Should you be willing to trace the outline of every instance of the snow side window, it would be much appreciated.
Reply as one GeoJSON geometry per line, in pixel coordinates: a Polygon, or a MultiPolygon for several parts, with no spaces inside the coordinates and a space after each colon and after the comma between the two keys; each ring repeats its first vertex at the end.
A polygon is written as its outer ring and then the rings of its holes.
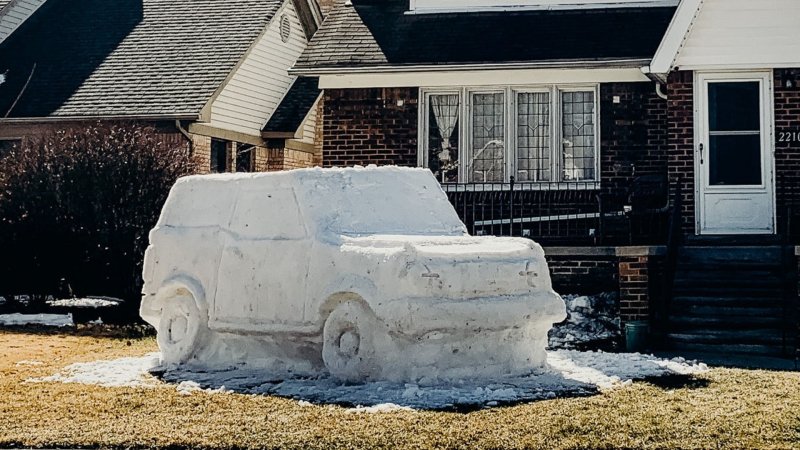
{"type": "Polygon", "coordinates": [[[442,183],[466,183],[509,182],[512,175],[517,182],[544,182],[597,181],[598,169],[598,135],[597,86],[586,87],[564,86],[545,86],[528,88],[506,87],[485,91],[465,88],[451,91],[422,90],[423,106],[421,116],[420,165],[430,168],[442,183]]]}

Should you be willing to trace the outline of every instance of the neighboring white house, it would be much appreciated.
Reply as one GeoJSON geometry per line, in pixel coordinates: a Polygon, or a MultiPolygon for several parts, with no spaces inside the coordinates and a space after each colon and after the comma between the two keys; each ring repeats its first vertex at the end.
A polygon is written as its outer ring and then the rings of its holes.
{"type": "Polygon", "coordinates": [[[44,4],[46,0],[0,0],[0,44],[23,23],[37,10],[44,4]]]}

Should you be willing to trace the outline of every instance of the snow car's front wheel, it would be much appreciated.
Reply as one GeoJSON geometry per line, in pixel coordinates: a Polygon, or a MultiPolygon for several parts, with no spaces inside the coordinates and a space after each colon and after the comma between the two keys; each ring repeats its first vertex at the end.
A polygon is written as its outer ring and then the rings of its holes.
{"type": "Polygon", "coordinates": [[[180,289],[164,301],[157,334],[157,341],[162,354],[162,358],[165,363],[174,364],[183,363],[191,357],[207,324],[202,315],[192,294],[184,289],[180,289]]]}
{"type": "Polygon", "coordinates": [[[377,329],[377,321],[371,310],[360,301],[348,300],[338,305],[331,313],[326,320],[323,331],[323,360],[330,373],[335,377],[344,381],[363,381],[374,376],[379,372],[375,355],[375,337],[377,329]]]}

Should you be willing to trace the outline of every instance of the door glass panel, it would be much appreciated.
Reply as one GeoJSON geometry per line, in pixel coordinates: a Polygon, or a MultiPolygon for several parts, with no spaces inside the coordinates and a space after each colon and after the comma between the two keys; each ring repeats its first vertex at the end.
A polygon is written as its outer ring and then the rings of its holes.
{"type": "Polygon", "coordinates": [[[715,82],[709,84],[708,90],[709,102],[709,125],[710,131],[759,131],[761,122],[760,117],[760,82],[715,82]]]}
{"type": "Polygon", "coordinates": [[[709,167],[710,185],[715,186],[740,185],[762,185],[761,154],[761,138],[759,133],[755,135],[710,135],[709,167]]]}
{"type": "Polygon", "coordinates": [[[709,186],[745,186],[762,185],[761,86],[756,80],[746,82],[713,82],[708,84],[709,145],[708,154],[709,186]]]}

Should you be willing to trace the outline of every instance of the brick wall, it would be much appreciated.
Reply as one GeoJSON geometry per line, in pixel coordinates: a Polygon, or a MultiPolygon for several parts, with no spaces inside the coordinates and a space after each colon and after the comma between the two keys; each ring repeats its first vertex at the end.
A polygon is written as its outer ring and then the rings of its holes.
{"type": "Polygon", "coordinates": [[[418,88],[396,88],[394,89],[338,89],[326,90],[324,95],[323,144],[323,166],[328,167],[336,167],[373,164],[386,165],[417,166],[417,134],[418,88]]]}
{"type": "Polygon", "coordinates": [[[193,134],[192,137],[192,149],[194,157],[198,167],[198,173],[205,174],[210,172],[211,146],[211,139],[210,137],[193,134]]]}
{"type": "Polygon", "coordinates": [[[667,173],[667,102],[656,94],[654,84],[649,82],[641,83],[614,83],[602,84],[600,90],[601,132],[601,178],[605,188],[626,190],[635,176],[667,173]]]}
{"type": "MultiPolygon", "coordinates": [[[[776,142],[775,154],[777,198],[778,228],[781,232],[785,231],[787,222],[786,218],[788,205],[793,202],[793,215],[797,216],[800,212],[800,141],[793,139],[787,139],[787,133],[800,133],[800,69],[775,70],[774,77],[775,103],[774,102],[776,142]],[[792,87],[787,87],[787,82],[791,83],[792,87]]],[[[794,224],[792,232],[798,233],[798,224],[794,224]]]]}
{"type": "Polygon", "coordinates": [[[673,190],[680,180],[682,188],[682,203],[683,229],[685,234],[695,234],[694,179],[694,101],[693,72],[687,71],[681,71],[670,74],[668,81],[667,92],[669,96],[667,116],[668,122],[667,142],[669,155],[668,170],[673,190]]]}
{"type": "Polygon", "coordinates": [[[606,292],[615,292],[619,290],[618,279],[617,256],[608,256],[567,255],[563,256],[547,256],[547,261],[549,266],[554,289],[561,294],[594,295],[606,292]]]}
{"type": "Polygon", "coordinates": [[[625,322],[649,319],[650,309],[650,294],[651,290],[650,281],[650,265],[648,256],[625,256],[619,258],[619,278],[620,300],[621,320],[625,322]]]}

